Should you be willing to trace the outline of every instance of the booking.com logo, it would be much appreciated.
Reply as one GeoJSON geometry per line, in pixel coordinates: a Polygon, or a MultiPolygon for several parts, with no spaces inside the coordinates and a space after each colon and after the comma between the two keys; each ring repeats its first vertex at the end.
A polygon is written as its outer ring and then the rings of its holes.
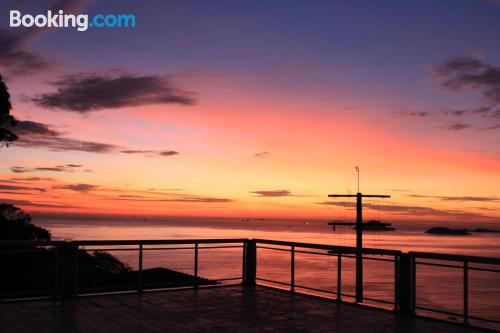
{"type": "Polygon", "coordinates": [[[56,13],[54,13],[49,9],[46,14],[31,15],[29,14],[22,15],[19,10],[10,10],[10,27],[32,27],[34,26],[42,28],[75,28],[79,31],[87,31],[89,27],[100,28],[135,28],[136,24],[136,19],[134,14],[95,14],[89,21],[89,15],[85,14],[73,15],[75,14],[64,14],[64,10],[60,10],[56,13]]]}

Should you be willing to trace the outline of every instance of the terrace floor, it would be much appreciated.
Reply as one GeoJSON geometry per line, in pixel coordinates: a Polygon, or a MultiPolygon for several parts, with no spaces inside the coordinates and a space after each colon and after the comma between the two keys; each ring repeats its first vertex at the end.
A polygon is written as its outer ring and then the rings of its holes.
{"type": "Polygon", "coordinates": [[[47,300],[8,302],[0,303],[0,332],[150,332],[360,332],[482,332],[478,330],[421,318],[409,318],[389,312],[316,298],[262,287],[253,289],[236,286],[232,287],[190,289],[156,292],[146,292],[142,294],[124,294],[89,296],[60,301],[56,300],[47,300]]]}

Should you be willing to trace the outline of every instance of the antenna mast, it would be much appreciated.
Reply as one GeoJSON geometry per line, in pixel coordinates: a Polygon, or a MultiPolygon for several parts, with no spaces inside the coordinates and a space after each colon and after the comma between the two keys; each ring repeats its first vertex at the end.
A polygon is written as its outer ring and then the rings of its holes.
{"type": "Polygon", "coordinates": [[[350,192],[347,194],[331,194],[327,197],[356,197],[356,263],[356,302],[363,302],[363,274],[362,245],[362,232],[363,228],[362,215],[362,198],[366,197],[385,198],[391,198],[387,195],[368,194],[364,195],[360,192],[359,183],[359,173],[360,169],[357,165],[355,169],[357,173],[357,184],[358,190],[357,194],[350,194],[350,192]]]}
{"type": "Polygon", "coordinates": [[[355,167],[357,174],[357,191],[359,194],[360,190],[360,185],[359,178],[360,170],[358,166],[355,167]]]}

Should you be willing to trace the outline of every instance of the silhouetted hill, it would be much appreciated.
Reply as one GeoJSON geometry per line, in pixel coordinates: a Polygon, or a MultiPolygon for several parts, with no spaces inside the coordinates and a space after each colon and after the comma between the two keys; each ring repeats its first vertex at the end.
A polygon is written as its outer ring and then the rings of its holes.
{"type": "MultiPolygon", "coordinates": [[[[195,276],[161,267],[151,268],[143,270],[141,277],[139,271],[134,270],[114,256],[105,251],[87,251],[80,249],[77,254],[77,266],[78,276],[75,280],[79,289],[89,289],[122,290],[139,288],[139,280],[143,282],[143,289],[180,286],[216,284],[217,281],[193,277],[195,276]]],[[[61,259],[56,248],[44,246],[24,246],[8,245],[0,248],[0,261],[2,265],[2,274],[0,274],[0,294],[4,297],[12,297],[21,293],[36,296],[54,293],[58,274],[56,267],[59,267],[61,259]]],[[[51,236],[48,230],[32,225],[30,216],[17,207],[7,204],[0,204],[0,241],[50,240],[51,236]]]]}
{"type": "Polygon", "coordinates": [[[472,234],[465,229],[454,229],[443,227],[434,227],[425,231],[425,233],[431,234],[444,235],[470,235],[472,234]]]}

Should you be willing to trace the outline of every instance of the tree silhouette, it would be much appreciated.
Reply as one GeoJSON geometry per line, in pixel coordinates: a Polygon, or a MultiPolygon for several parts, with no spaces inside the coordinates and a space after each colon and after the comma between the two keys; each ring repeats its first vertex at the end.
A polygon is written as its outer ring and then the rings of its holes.
{"type": "Polygon", "coordinates": [[[10,100],[10,95],[7,87],[3,80],[0,74],[0,147],[4,145],[8,146],[9,144],[18,139],[18,136],[10,130],[16,123],[15,119],[10,113],[12,106],[10,100]]]}
{"type": "Polygon", "coordinates": [[[31,224],[31,216],[23,211],[23,210],[10,204],[0,203],[0,240],[51,240],[51,235],[49,231],[43,228],[31,224]]]}

